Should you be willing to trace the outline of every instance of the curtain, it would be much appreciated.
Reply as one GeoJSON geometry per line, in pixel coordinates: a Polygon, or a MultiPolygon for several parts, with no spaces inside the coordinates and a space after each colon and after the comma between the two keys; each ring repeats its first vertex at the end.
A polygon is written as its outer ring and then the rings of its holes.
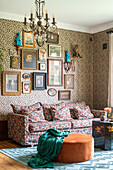
{"type": "Polygon", "coordinates": [[[109,51],[109,74],[108,89],[108,107],[113,107],[113,34],[108,35],[110,36],[110,40],[109,51]]]}

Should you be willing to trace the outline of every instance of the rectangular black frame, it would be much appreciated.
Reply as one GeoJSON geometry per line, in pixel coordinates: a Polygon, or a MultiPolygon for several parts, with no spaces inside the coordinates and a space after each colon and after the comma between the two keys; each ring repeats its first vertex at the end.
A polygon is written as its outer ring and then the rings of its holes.
{"type": "MultiPolygon", "coordinates": [[[[36,90],[42,90],[47,89],[47,73],[34,72],[33,75],[34,80],[33,89],[36,90]],[[38,76],[40,76],[38,77],[43,76],[43,86],[39,86],[35,84],[37,83],[36,78],[38,76]]],[[[41,80],[42,79],[38,80],[41,81],[41,80]]]]}

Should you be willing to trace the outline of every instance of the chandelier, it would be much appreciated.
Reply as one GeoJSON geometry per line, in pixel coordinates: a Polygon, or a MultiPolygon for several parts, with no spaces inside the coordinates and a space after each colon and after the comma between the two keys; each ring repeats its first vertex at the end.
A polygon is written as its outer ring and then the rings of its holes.
{"type": "Polygon", "coordinates": [[[33,18],[33,14],[31,9],[31,14],[29,19],[30,23],[28,25],[26,15],[25,13],[24,22],[24,30],[28,30],[33,32],[35,37],[35,39],[37,43],[37,45],[41,46],[39,47],[43,46],[44,42],[48,41],[47,40],[47,32],[51,30],[51,32],[55,32],[57,29],[56,23],[55,20],[54,13],[53,16],[53,20],[51,24],[49,22],[50,18],[49,20],[47,9],[46,12],[45,17],[44,19],[44,14],[45,0],[35,0],[35,4],[36,8],[35,18],[33,18]],[[36,22],[38,23],[35,23],[36,22]]]}

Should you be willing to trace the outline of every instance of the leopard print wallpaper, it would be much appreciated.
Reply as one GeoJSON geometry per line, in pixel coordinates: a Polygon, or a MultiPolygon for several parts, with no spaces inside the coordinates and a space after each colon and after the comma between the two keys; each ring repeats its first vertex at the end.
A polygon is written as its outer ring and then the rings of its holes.
{"type": "MultiPolygon", "coordinates": [[[[59,29],[59,45],[61,45],[62,51],[62,57],[64,61],[65,59],[65,50],[69,50],[71,58],[73,54],[73,49],[76,44],[78,44],[82,52],[82,57],[84,58],[75,58],[75,70],[73,73],[71,69],[68,73],[66,73],[63,69],[63,74],[70,74],[74,74],[74,89],[71,89],[71,97],[70,101],[65,101],[68,102],[73,102],[78,101],[85,100],[88,105],[92,108],[93,106],[93,65],[98,66],[96,64],[98,61],[93,62],[93,36],[92,34],[84,33],[73,31],[63,29],[59,29]]],[[[62,87],[53,87],[57,90],[57,94],[53,97],[52,97],[47,94],[47,90],[31,90],[31,94],[23,94],[22,92],[20,96],[3,96],[2,93],[2,74],[1,72],[0,79],[0,92],[1,90],[0,97],[0,120],[7,120],[7,116],[8,112],[12,112],[12,108],[11,108],[10,104],[29,105],[33,104],[37,102],[48,103],[57,103],[61,101],[58,101],[58,90],[64,89],[64,82],[62,87]]],[[[3,62],[4,70],[17,70],[21,71],[21,82],[25,81],[22,77],[23,74],[27,72],[27,73],[40,72],[37,68],[37,70],[33,70],[11,69],[10,66],[10,62],[9,49],[10,49],[16,50],[15,44],[15,40],[17,32],[21,32],[22,35],[22,33],[23,23],[4,19],[0,19],[0,44],[5,48],[3,62]]],[[[106,73],[105,72],[106,67],[103,63],[103,67],[101,64],[101,67],[103,71],[102,75],[106,73]]],[[[99,40],[99,38],[98,34],[94,36],[94,41],[99,40]]],[[[21,53],[19,53],[19,57],[20,61],[19,65],[21,69],[21,53]]],[[[45,47],[48,55],[48,44],[45,44],[45,47]]],[[[95,81],[94,86],[95,90],[96,94],[98,91],[95,87],[97,84],[95,81]]],[[[97,57],[100,58],[100,56],[97,51],[94,53],[98,55],[97,57]]],[[[95,80],[98,72],[94,74],[95,80]]],[[[105,55],[101,55],[101,59],[100,62],[105,55]]],[[[38,48],[40,47],[36,46],[36,50],[40,49],[38,48]]],[[[20,52],[23,48],[25,47],[20,47],[20,52]]],[[[51,88],[47,85],[47,89],[51,88]]],[[[95,107],[97,104],[95,100],[95,102],[95,107]]],[[[105,59],[101,62],[103,62],[107,59],[105,59]]],[[[96,95],[94,97],[96,101],[96,95]]]]}

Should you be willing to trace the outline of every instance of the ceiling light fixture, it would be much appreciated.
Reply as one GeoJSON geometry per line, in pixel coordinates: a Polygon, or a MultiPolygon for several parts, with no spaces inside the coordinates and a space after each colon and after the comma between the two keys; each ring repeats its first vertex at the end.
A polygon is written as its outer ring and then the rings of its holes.
{"type": "Polygon", "coordinates": [[[57,28],[54,15],[53,13],[53,21],[50,25],[49,21],[50,19],[48,17],[48,13],[46,9],[45,19],[44,16],[44,12],[45,0],[35,0],[36,11],[35,18],[33,18],[33,14],[31,9],[31,14],[29,19],[30,23],[28,25],[26,15],[25,13],[24,22],[24,30],[31,31],[33,32],[37,43],[39,46],[43,46],[44,42],[48,41],[47,40],[47,32],[49,31],[54,32],[58,29],[57,28]],[[35,21],[37,21],[36,25],[35,22],[35,21]]]}

